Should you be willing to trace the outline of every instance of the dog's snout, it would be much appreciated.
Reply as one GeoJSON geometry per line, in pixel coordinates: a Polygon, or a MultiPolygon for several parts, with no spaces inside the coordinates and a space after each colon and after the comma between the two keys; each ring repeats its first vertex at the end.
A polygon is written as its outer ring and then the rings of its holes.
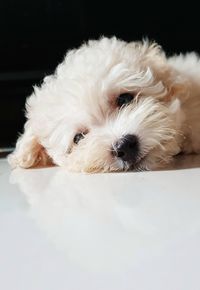
{"type": "Polygon", "coordinates": [[[113,151],[112,151],[114,156],[120,158],[124,161],[130,162],[134,162],[136,160],[139,150],[139,144],[138,137],[134,135],[129,134],[127,135],[126,135],[115,143],[113,147],[113,151]]]}

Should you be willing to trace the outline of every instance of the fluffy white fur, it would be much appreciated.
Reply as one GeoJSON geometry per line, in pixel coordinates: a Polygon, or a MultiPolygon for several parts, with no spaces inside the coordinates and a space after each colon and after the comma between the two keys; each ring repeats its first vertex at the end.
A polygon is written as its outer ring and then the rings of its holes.
{"type": "Polygon", "coordinates": [[[57,68],[54,75],[46,77],[41,87],[35,87],[33,93],[27,100],[26,104],[27,120],[25,127],[24,134],[18,139],[15,151],[9,157],[10,164],[14,167],[18,166],[26,168],[35,166],[39,164],[44,165],[50,162],[74,171],[96,172],[103,171],[120,171],[132,168],[129,163],[113,156],[112,147],[115,142],[127,134],[136,135],[139,139],[140,151],[133,167],[140,170],[159,168],[170,162],[178,152],[193,153],[200,153],[200,62],[198,56],[194,53],[166,58],[165,54],[158,45],[149,43],[148,41],[128,43],[114,38],[102,38],[97,41],[90,41],[79,48],[68,52],[64,60],[57,68]],[[136,96],[130,104],[120,109],[116,106],[116,100],[119,94],[126,92],[134,93],[136,96]],[[85,137],[77,144],[72,143],[74,136],[80,132],[85,133],[85,137]]]}

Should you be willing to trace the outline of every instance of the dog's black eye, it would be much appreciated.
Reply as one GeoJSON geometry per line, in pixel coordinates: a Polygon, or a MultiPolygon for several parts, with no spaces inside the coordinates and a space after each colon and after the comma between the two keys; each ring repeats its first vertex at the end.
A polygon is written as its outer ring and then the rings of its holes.
{"type": "Polygon", "coordinates": [[[84,138],[84,133],[77,133],[74,137],[73,142],[76,144],[78,144],[80,140],[84,138]]]}
{"type": "Polygon", "coordinates": [[[116,103],[117,101],[117,106],[120,107],[127,105],[132,101],[134,97],[133,94],[129,93],[122,93],[124,94],[120,94],[118,97],[116,103]]]}

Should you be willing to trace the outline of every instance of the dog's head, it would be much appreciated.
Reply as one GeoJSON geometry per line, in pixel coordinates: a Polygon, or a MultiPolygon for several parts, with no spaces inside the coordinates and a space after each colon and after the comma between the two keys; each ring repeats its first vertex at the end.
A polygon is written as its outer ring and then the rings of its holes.
{"type": "Polygon", "coordinates": [[[27,102],[27,113],[30,120],[31,126],[48,153],[56,164],[67,167],[71,170],[91,172],[106,171],[118,171],[132,169],[151,169],[159,166],[167,162],[180,151],[179,142],[181,135],[179,131],[183,116],[177,96],[184,88],[182,81],[168,64],[165,55],[157,44],[149,44],[148,41],[128,43],[112,38],[103,38],[98,41],[90,41],[78,49],[69,52],[63,62],[57,69],[55,75],[45,78],[42,88],[36,88],[34,93],[27,102]]]}

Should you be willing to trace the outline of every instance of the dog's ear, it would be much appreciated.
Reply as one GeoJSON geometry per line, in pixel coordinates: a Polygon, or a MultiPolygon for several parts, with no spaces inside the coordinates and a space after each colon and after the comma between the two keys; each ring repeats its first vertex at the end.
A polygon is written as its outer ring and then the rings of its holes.
{"type": "Polygon", "coordinates": [[[144,41],[143,44],[143,57],[145,64],[145,66],[149,66],[153,73],[155,78],[155,81],[161,81],[164,86],[166,89],[166,94],[164,97],[164,101],[169,102],[177,98],[184,98],[188,96],[188,92],[189,86],[187,79],[169,62],[164,52],[160,46],[155,43],[149,43],[148,41],[144,41]]]}
{"type": "Polygon", "coordinates": [[[153,74],[155,83],[161,82],[166,90],[166,94],[161,96],[162,100],[169,102],[177,98],[184,98],[188,96],[188,91],[189,87],[188,82],[184,77],[168,60],[164,52],[161,47],[157,43],[153,42],[152,43],[147,40],[140,42],[134,42],[129,44],[129,49],[133,49],[136,53],[137,56],[140,61],[141,66],[144,70],[149,68],[153,74]]]}
{"type": "Polygon", "coordinates": [[[13,153],[11,153],[8,157],[8,161],[10,164],[12,168],[18,167],[27,168],[39,166],[46,166],[52,164],[52,162],[46,151],[42,145],[40,143],[38,139],[33,133],[30,126],[29,127],[28,121],[25,125],[25,129],[24,133],[20,136],[17,142],[16,147],[13,153]]]}
{"type": "Polygon", "coordinates": [[[155,64],[160,65],[158,66],[163,66],[165,62],[166,58],[165,54],[161,47],[155,42],[151,42],[147,39],[144,39],[146,40],[135,42],[131,42],[127,44],[127,48],[130,55],[132,54],[133,55],[134,53],[134,58],[138,58],[136,59],[139,60],[141,66],[146,67],[151,63],[151,66],[155,64]]]}
{"type": "Polygon", "coordinates": [[[166,58],[166,62],[160,67],[159,65],[155,65],[154,68],[154,73],[156,77],[156,80],[161,81],[164,86],[166,89],[166,94],[164,95],[162,100],[166,102],[170,102],[176,99],[179,99],[183,101],[185,98],[186,100],[189,95],[189,88],[190,86],[187,79],[177,70],[170,64],[168,62],[166,58]]]}
{"type": "Polygon", "coordinates": [[[165,97],[164,96],[164,101],[169,102],[175,100],[173,99],[178,99],[182,100],[187,98],[189,94],[189,86],[187,81],[186,80],[181,82],[180,81],[178,82],[176,81],[176,77],[174,77],[174,79],[167,80],[165,83],[165,85],[167,88],[167,93],[165,97]]]}

